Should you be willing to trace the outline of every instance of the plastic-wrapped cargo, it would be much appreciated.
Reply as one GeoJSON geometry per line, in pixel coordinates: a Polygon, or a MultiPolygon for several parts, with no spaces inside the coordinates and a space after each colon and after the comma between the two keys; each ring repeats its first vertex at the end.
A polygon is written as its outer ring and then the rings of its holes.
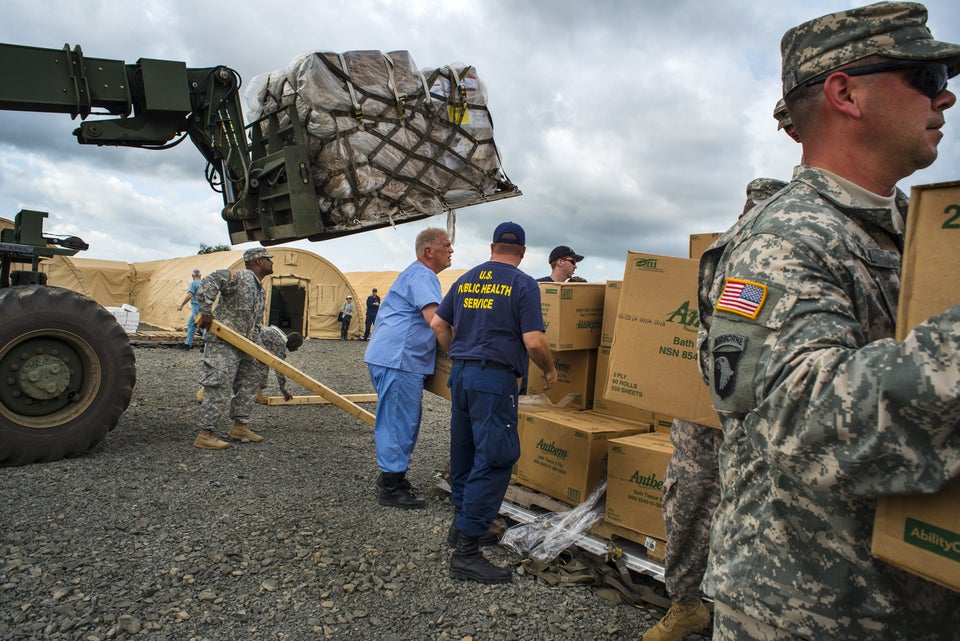
{"type": "Polygon", "coordinates": [[[503,173],[494,139],[485,88],[474,67],[458,63],[436,68],[418,69],[408,51],[354,51],[342,53],[316,52],[296,57],[286,69],[255,77],[247,94],[248,109],[254,119],[278,113],[280,128],[296,124],[305,134],[318,201],[326,230],[349,229],[381,223],[397,223],[520,192],[503,173]],[[299,123],[292,123],[286,109],[293,106],[299,123]]]}

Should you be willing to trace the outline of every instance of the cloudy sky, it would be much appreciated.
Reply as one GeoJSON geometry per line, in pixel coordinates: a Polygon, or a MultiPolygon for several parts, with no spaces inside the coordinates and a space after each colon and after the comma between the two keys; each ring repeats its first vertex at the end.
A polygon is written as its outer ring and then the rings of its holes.
{"type": "MultiPolygon", "coordinates": [[[[248,82],[257,75],[285,68],[297,55],[314,51],[406,50],[423,69],[459,62],[475,66],[485,85],[504,170],[524,196],[458,210],[454,268],[467,268],[488,258],[491,229],[501,220],[514,220],[526,227],[528,251],[522,268],[535,277],[547,274],[546,256],[554,245],[566,244],[587,257],[577,272],[592,282],[621,278],[628,250],[686,257],[689,234],[725,230],[742,208],[745,183],[757,176],[788,178],[801,149],[777,128],[771,112],[780,92],[779,40],[787,28],[822,14],[862,4],[836,0],[672,0],[476,0],[468,3],[443,0],[322,0],[298,3],[153,0],[123,3],[92,0],[3,0],[0,4],[0,42],[48,48],[80,45],[86,56],[135,62],[140,57],[185,61],[189,67],[230,66],[248,82]]],[[[167,152],[80,146],[70,132],[79,124],[66,115],[0,112],[0,217],[11,218],[22,208],[48,211],[47,232],[80,236],[92,246],[82,257],[134,262],[195,254],[201,245],[229,243],[225,222],[218,217],[223,201],[204,181],[205,159],[187,142],[167,152]]],[[[412,259],[413,238],[422,228],[447,222],[443,217],[316,243],[301,241],[293,245],[325,256],[343,271],[402,270],[412,259]]],[[[900,187],[960,179],[960,109],[949,111],[937,164],[904,180],[900,187]]],[[[929,25],[938,39],[960,42],[960,2],[931,0],[929,25]]]]}

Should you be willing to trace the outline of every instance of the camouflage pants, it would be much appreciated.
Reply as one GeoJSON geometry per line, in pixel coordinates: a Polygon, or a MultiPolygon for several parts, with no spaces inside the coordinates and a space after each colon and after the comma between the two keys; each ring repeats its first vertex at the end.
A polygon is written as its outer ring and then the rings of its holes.
{"type": "Polygon", "coordinates": [[[675,448],[665,474],[662,508],[666,529],[665,582],[668,594],[673,602],[693,603],[702,598],[700,587],[707,565],[712,517],[720,498],[718,454],[724,436],[721,430],[674,418],[671,428],[670,439],[675,448]]]}
{"type": "Polygon", "coordinates": [[[259,362],[221,340],[205,342],[200,382],[204,389],[204,399],[198,411],[197,424],[200,429],[216,430],[217,426],[223,423],[229,409],[229,419],[248,423],[254,401],[261,379],[261,373],[258,369],[259,362]]]}
{"type": "MultiPolygon", "coordinates": [[[[797,636],[782,629],[771,626],[717,601],[714,605],[714,623],[712,641],[800,641],[812,638],[805,636],[797,636]]],[[[827,635],[815,638],[822,639],[832,638],[827,635]]]]}

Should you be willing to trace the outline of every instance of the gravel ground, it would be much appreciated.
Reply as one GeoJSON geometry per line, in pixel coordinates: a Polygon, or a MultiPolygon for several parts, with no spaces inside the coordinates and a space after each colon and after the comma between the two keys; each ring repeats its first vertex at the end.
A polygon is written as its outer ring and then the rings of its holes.
{"type": "MultiPolygon", "coordinates": [[[[266,438],[262,443],[235,445],[224,451],[202,451],[191,447],[200,352],[142,346],[136,350],[138,381],[130,407],[107,439],[82,458],[0,470],[0,638],[100,641],[107,639],[196,640],[338,639],[349,640],[441,640],[637,639],[662,616],[660,610],[611,603],[586,586],[551,587],[540,578],[517,572],[511,585],[491,586],[452,580],[446,571],[450,552],[443,541],[453,512],[444,493],[432,490],[425,510],[401,511],[378,506],[374,486],[377,475],[372,428],[332,405],[255,406],[252,426],[266,438]]],[[[362,358],[366,343],[311,340],[288,361],[340,394],[373,392],[362,358]]],[[[432,489],[447,462],[449,403],[425,392],[423,427],[409,478],[423,490],[432,489]]],[[[497,563],[519,565],[521,558],[498,546],[486,554],[497,563]]],[[[663,586],[651,579],[639,578],[660,591],[663,586]]],[[[278,393],[272,373],[268,393],[278,393]]],[[[294,395],[311,393],[293,384],[294,395]]]]}

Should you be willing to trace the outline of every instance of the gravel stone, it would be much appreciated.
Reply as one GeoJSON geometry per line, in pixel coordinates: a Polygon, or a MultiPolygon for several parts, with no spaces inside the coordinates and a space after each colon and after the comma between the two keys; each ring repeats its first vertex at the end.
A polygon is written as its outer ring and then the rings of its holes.
{"type": "MultiPolygon", "coordinates": [[[[251,426],[265,441],[237,444],[217,452],[192,447],[201,351],[136,346],[137,383],[131,403],[114,432],[89,452],[79,458],[0,470],[0,638],[11,641],[133,639],[137,641],[311,639],[410,641],[637,639],[663,616],[661,610],[613,603],[599,597],[589,586],[551,587],[532,574],[516,572],[512,584],[490,586],[450,579],[447,567],[450,551],[444,542],[453,510],[437,483],[448,461],[449,402],[425,391],[422,429],[408,478],[429,499],[424,510],[395,510],[377,505],[373,428],[332,405],[255,406],[251,426]]],[[[287,361],[339,394],[373,393],[363,358],[365,342],[310,340],[287,361]]],[[[522,559],[502,547],[484,550],[494,563],[518,565],[522,559]]],[[[661,592],[662,584],[645,577],[635,577],[661,592]]],[[[314,394],[290,381],[294,395],[314,394]]],[[[272,372],[267,394],[279,394],[272,372]]]]}

